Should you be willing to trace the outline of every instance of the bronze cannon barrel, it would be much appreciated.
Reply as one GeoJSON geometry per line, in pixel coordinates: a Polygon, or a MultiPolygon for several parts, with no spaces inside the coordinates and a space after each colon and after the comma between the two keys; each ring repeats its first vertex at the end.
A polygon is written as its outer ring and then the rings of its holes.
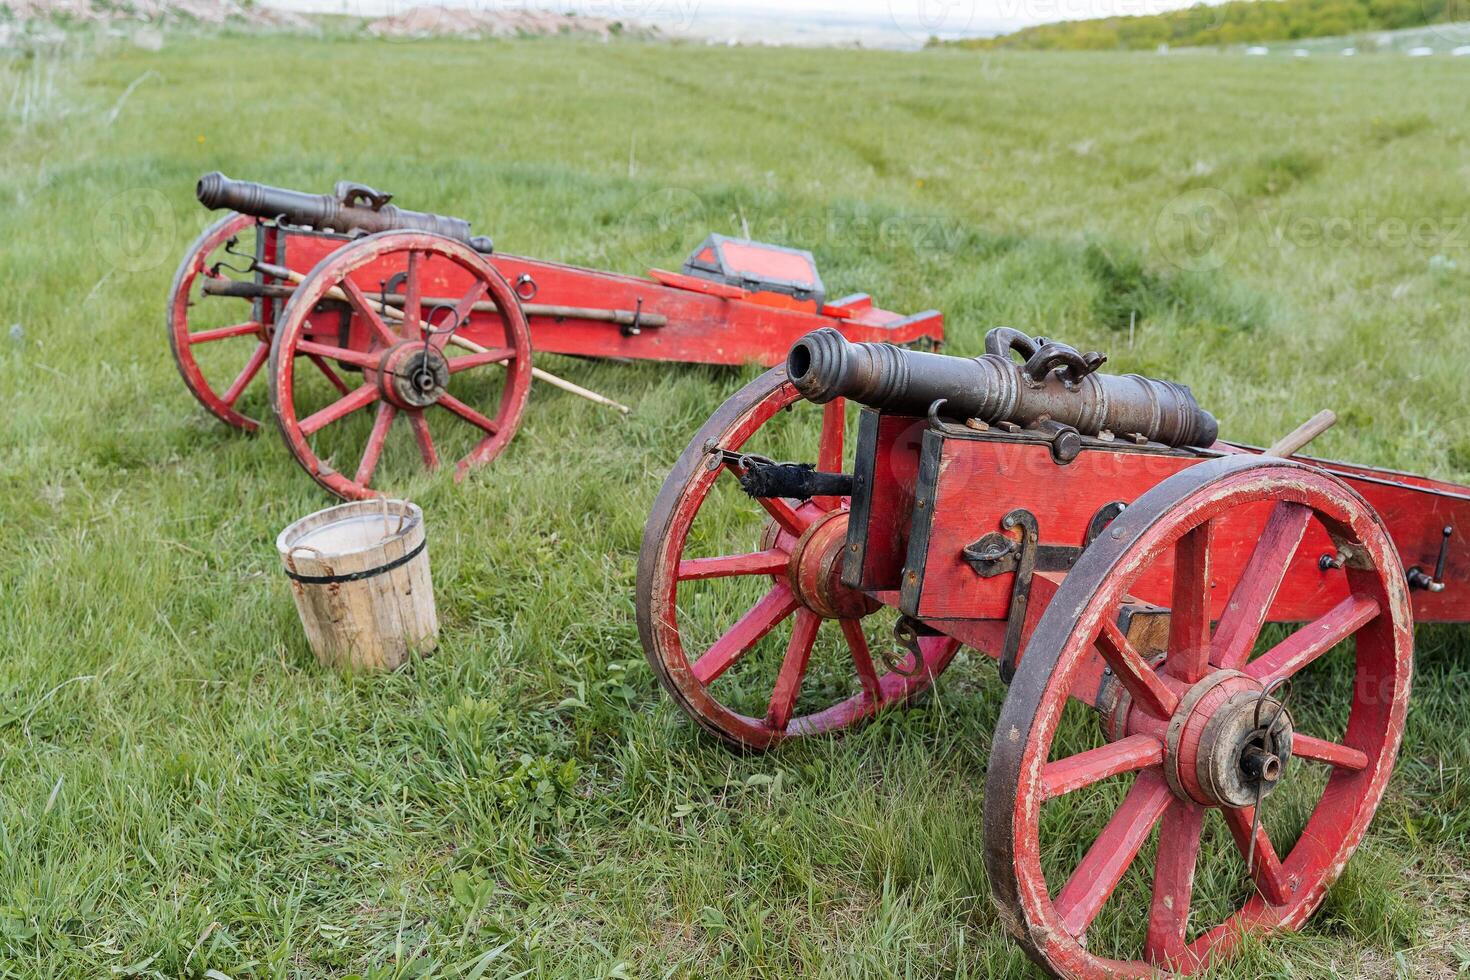
{"type": "Polygon", "coordinates": [[[924,415],[938,399],[946,401],[940,412],[949,417],[980,420],[992,425],[1069,427],[1088,437],[1110,432],[1125,437],[1139,435],[1165,445],[1207,447],[1216,441],[1219,426],[1214,416],[1200,407],[1187,386],[1140,376],[1095,373],[1105,358],[1001,328],[987,335],[987,354],[970,358],[909,350],[883,343],[849,343],[836,328],[821,328],[796,342],[787,358],[788,377],[805,398],[821,404],[842,396],[867,406],[909,415],[924,415]],[[1012,349],[1027,359],[1024,364],[1011,358],[1012,349]]]}
{"type": "Polygon", "coordinates": [[[319,195],[252,182],[233,180],[217,171],[201,176],[196,188],[197,199],[208,209],[226,208],[244,214],[269,220],[281,218],[290,224],[339,233],[373,233],[391,230],[413,230],[429,232],[460,241],[486,254],[493,250],[489,238],[472,235],[469,222],[455,217],[403,209],[388,203],[390,196],[361,185],[339,181],[335,194],[319,195]]]}

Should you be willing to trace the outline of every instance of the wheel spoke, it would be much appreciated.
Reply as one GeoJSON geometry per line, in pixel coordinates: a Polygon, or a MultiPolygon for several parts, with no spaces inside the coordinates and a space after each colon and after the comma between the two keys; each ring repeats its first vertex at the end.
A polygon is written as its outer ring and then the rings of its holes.
{"type": "Polygon", "coordinates": [[[233,406],[268,359],[270,348],[270,344],[262,342],[258,345],[243,369],[221,397],[221,401],[228,406],[233,406]]]}
{"type": "Polygon", "coordinates": [[[1272,905],[1282,905],[1289,901],[1291,896],[1280,861],[1264,826],[1254,824],[1255,807],[1237,809],[1222,809],[1221,811],[1242,858],[1248,862],[1247,868],[1263,898],[1272,905]],[[1255,844],[1251,845],[1253,827],[1255,844]]]}
{"type": "Polygon", "coordinates": [[[455,324],[462,325],[472,313],[474,305],[482,300],[488,291],[488,282],[477,280],[455,306],[455,324]]]}
{"type": "Polygon", "coordinates": [[[493,348],[483,352],[451,359],[446,359],[446,364],[451,375],[487,364],[494,363],[502,363],[515,357],[517,352],[512,348],[493,348]]]}
{"type": "Polygon", "coordinates": [[[766,497],[760,497],[755,500],[777,523],[781,528],[799,537],[805,530],[808,524],[784,498],[766,497]]]}
{"type": "Polygon", "coordinates": [[[841,619],[839,623],[848,647],[858,677],[864,692],[869,699],[876,703],[882,700],[881,686],[867,642],[861,621],[854,619],[841,619]]]}
{"type": "Polygon", "coordinates": [[[1287,501],[1276,505],[1246,565],[1221,617],[1212,643],[1211,662],[1221,668],[1237,668],[1248,659],[1292,560],[1297,552],[1313,513],[1309,506],[1287,501]]]}
{"type": "Polygon", "coordinates": [[[1365,753],[1353,748],[1297,732],[1292,735],[1291,753],[1293,757],[1308,759],[1328,764],[1337,768],[1352,771],[1362,771],[1367,767],[1369,759],[1365,753]]]}
{"type": "Polygon", "coordinates": [[[789,725],[807,668],[818,631],[822,621],[818,615],[807,609],[799,609],[796,614],[793,630],[769,704],[766,720],[768,727],[778,732],[784,732],[789,725]]]}
{"type": "Polygon", "coordinates": [[[1067,931],[1077,937],[1082,936],[1114,890],[1173,797],[1162,774],[1151,770],[1140,774],[1121,805],[1105,827],[1056,898],[1055,909],[1067,931]]]}
{"type": "Polygon", "coordinates": [[[351,389],[319,354],[307,354],[309,359],[324,375],[333,386],[343,395],[349,394],[351,389]]]}
{"type": "Polygon", "coordinates": [[[371,404],[378,399],[378,391],[375,385],[363,384],[348,395],[334,402],[298,423],[302,434],[308,436],[318,431],[327,425],[371,404]]]}
{"type": "Polygon", "coordinates": [[[1213,535],[1213,521],[1207,521],[1185,534],[1175,546],[1175,562],[1167,657],[1164,670],[1188,684],[1202,679],[1207,671],[1210,642],[1210,548],[1213,535]]]}
{"type": "Polygon", "coordinates": [[[348,276],[342,279],[338,284],[356,311],[367,323],[380,342],[386,346],[393,346],[402,339],[389,328],[361,288],[348,276]]]}
{"type": "Polygon", "coordinates": [[[844,459],[845,400],[837,397],[824,406],[817,469],[828,472],[842,472],[844,459]]]}
{"type": "Polygon", "coordinates": [[[380,366],[381,354],[371,354],[321,343],[317,341],[301,339],[297,343],[296,348],[297,352],[354,365],[358,367],[375,370],[380,366]]]}
{"type": "Polygon", "coordinates": [[[1164,747],[1157,737],[1146,734],[1137,734],[1047,764],[1042,771],[1043,791],[1045,798],[1049,800],[1094,784],[1108,777],[1159,765],[1164,761],[1164,747]]]}
{"type": "Polygon", "coordinates": [[[1152,963],[1167,968],[1183,968],[1191,965],[1180,961],[1186,954],[1187,931],[1196,865],[1201,843],[1204,808],[1176,799],[1165,812],[1160,831],[1144,957],[1152,963]]]}
{"type": "Polygon", "coordinates": [[[1381,612],[1378,602],[1370,597],[1350,596],[1320,618],[1303,627],[1243,668],[1244,672],[1267,687],[1285,677],[1292,676],[1374,619],[1381,612]]]}
{"type": "Polygon", "coordinates": [[[420,450],[424,464],[430,471],[439,468],[439,458],[429,431],[427,420],[422,409],[410,409],[407,413],[410,426],[420,450]]]}
{"type": "Polygon", "coordinates": [[[1154,670],[1136,649],[1113,620],[1108,619],[1096,644],[1105,661],[1133,698],[1134,702],[1156,718],[1168,719],[1178,706],[1178,697],[1159,677],[1154,670]]]}
{"type": "Polygon", "coordinates": [[[436,404],[492,435],[498,432],[499,427],[495,422],[448,393],[444,393],[439,398],[436,404]]]}
{"type": "Polygon", "coordinates": [[[680,581],[755,575],[778,574],[786,570],[790,560],[790,554],[777,548],[748,554],[680,560],[676,577],[680,581]]]}
{"type": "MultiPolygon", "coordinates": [[[[473,307],[482,300],[488,291],[488,283],[478,279],[470,289],[453,307],[453,318],[449,320],[441,320],[437,328],[445,332],[432,335],[430,341],[435,347],[441,350],[449,343],[454,332],[445,328],[452,326],[456,331],[467,322],[473,311],[473,307]]],[[[431,319],[437,310],[432,308],[430,312],[431,319]]]]}
{"type": "Polygon", "coordinates": [[[378,411],[359,466],[354,477],[354,482],[364,487],[369,486],[374,472],[396,413],[396,409],[391,403],[384,401],[379,403],[378,411]]]}
{"type": "MultiPolygon", "coordinates": [[[[823,417],[818,454],[817,469],[822,472],[841,473],[844,467],[845,399],[837,398],[823,406],[823,417]]],[[[825,511],[840,507],[841,497],[823,495],[812,499],[825,511]]]]}
{"type": "Polygon", "coordinates": [[[418,274],[419,252],[415,250],[408,250],[405,274],[405,292],[404,303],[401,309],[403,315],[402,328],[405,337],[421,336],[422,314],[421,286],[418,274]]]}
{"type": "Polygon", "coordinates": [[[778,583],[705,652],[691,668],[694,675],[701,684],[708,685],[730,668],[762,638],[796,609],[798,602],[790,588],[785,583],[778,583]]]}
{"type": "Polygon", "coordinates": [[[187,335],[187,342],[191,345],[211,342],[234,337],[259,333],[262,325],[256,321],[249,321],[228,326],[203,330],[187,335]]]}

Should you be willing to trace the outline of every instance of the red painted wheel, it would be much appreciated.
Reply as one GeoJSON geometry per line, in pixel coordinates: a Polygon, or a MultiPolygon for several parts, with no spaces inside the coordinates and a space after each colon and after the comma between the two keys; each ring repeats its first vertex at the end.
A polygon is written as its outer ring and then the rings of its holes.
{"type": "Polygon", "coordinates": [[[1409,697],[1413,633],[1404,571],[1381,520],[1359,496],[1328,474],[1280,459],[1235,456],[1201,463],[1159,484],[1131,506],[1080,558],[1037,625],[1006,699],[993,743],[985,807],[986,861],[994,897],[1008,927],[1035,961],[1062,977],[1144,976],[1191,973],[1228,955],[1243,935],[1298,928],[1314,910],[1361,840],[1385,789],[1401,739],[1409,697]],[[1324,573],[1323,594],[1336,602],[1329,611],[1251,659],[1287,568],[1312,521],[1322,524],[1347,557],[1343,569],[1324,573]],[[1172,560],[1174,569],[1168,647],[1159,660],[1134,648],[1115,623],[1129,588],[1152,567],[1172,560]],[[1210,593],[1217,585],[1209,558],[1212,528],[1238,520],[1257,520],[1263,531],[1212,632],[1210,593]],[[1092,726],[1068,721],[1068,711],[1092,712],[1068,697],[1097,650],[1108,667],[1099,699],[1106,741],[1092,750],[1058,749],[1092,726]],[[1350,638],[1355,643],[1319,663],[1293,701],[1277,687],[1350,638]]]}
{"type": "Polygon", "coordinates": [[[189,249],[174,278],[166,312],[166,327],[172,354],[186,386],[206,409],[226,424],[245,431],[256,431],[259,422],[235,409],[241,397],[266,362],[270,349],[269,327],[260,323],[249,299],[204,296],[198,288],[208,281],[230,282],[214,268],[217,261],[242,262],[225,254],[226,244],[236,239],[235,251],[254,255],[253,235],[259,234],[256,218],[230,213],[204,230],[189,249]]]}
{"type": "Polygon", "coordinates": [[[848,498],[750,499],[738,487],[739,453],[813,461],[825,472],[843,471],[846,415],[841,399],[818,408],[802,399],[779,366],[750,383],[726,402],[698,432],[663,485],[645,530],[637,578],[637,618],[646,654],[658,678],[679,707],[710,732],[740,748],[765,749],[791,737],[843,730],[926,689],[951,660],[959,645],[946,637],[918,637],[918,651],[885,657],[894,614],[838,581],[848,516],[848,498]]]}
{"type": "Polygon", "coordinates": [[[427,233],[393,231],[365,237],[326,256],[298,286],[282,316],[270,356],[271,395],[277,423],[291,452],[317,483],[346,500],[377,496],[372,486],[395,419],[405,417],[423,467],[438,469],[442,458],[457,458],[456,479],[497,457],[513,436],[526,406],[531,382],[531,347],[527,320],[509,283],[475,251],[462,243],[427,233]],[[425,285],[459,282],[453,304],[431,305],[425,285]],[[361,281],[395,294],[402,283],[400,305],[386,307],[364,290],[361,281]],[[297,372],[303,354],[324,369],[327,384],[317,372],[297,372]],[[446,324],[465,324],[474,313],[472,329],[446,330],[446,324]],[[442,423],[431,433],[429,408],[442,423]],[[496,309],[485,313],[487,299],[496,309]]]}

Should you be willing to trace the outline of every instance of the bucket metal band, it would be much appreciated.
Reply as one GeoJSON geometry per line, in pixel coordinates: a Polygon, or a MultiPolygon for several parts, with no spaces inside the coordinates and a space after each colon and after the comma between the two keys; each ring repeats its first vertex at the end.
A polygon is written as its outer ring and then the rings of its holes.
{"type": "Polygon", "coordinates": [[[426,536],[419,544],[397,559],[372,568],[350,573],[331,575],[303,575],[286,567],[285,573],[289,578],[304,584],[331,584],[362,580],[390,571],[407,563],[423,551],[426,546],[426,536]]]}

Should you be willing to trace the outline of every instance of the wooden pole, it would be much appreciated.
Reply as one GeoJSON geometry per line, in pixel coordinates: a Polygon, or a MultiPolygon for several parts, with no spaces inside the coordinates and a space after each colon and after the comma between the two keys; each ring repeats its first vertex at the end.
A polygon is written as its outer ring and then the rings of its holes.
{"type": "Polygon", "coordinates": [[[1323,410],[1280,439],[1265,451],[1265,455],[1290,458],[1337,422],[1336,414],[1330,410],[1323,410]]]}
{"type": "MultiPolygon", "coordinates": [[[[532,371],[533,377],[598,404],[613,408],[623,414],[631,413],[630,407],[566,380],[560,378],[533,366],[532,371]]],[[[448,342],[475,353],[484,353],[489,349],[456,334],[451,334],[448,342]]]]}

